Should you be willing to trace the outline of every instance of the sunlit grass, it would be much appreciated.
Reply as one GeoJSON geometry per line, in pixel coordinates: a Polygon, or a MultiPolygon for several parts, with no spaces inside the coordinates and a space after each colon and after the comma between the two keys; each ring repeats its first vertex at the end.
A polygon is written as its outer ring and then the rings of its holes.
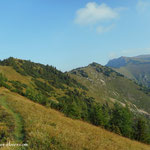
{"type": "Polygon", "coordinates": [[[78,120],[74,120],[66,117],[62,114],[52,109],[48,109],[25,98],[14,93],[12,93],[2,87],[0,90],[0,94],[3,93],[7,98],[6,100],[9,105],[14,108],[16,112],[20,113],[24,120],[24,125],[26,137],[26,141],[29,145],[29,149],[34,150],[45,150],[54,149],[63,150],[67,149],[74,150],[149,150],[150,146],[134,141],[128,139],[109,132],[103,129],[78,120]]]}
{"type": "Polygon", "coordinates": [[[12,67],[8,66],[0,66],[0,73],[4,74],[8,79],[9,80],[20,81],[20,82],[28,85],[28,83],[29,85],[31,81],[31,77],[27,76],[23,76],[15,71],[12,67]]]}

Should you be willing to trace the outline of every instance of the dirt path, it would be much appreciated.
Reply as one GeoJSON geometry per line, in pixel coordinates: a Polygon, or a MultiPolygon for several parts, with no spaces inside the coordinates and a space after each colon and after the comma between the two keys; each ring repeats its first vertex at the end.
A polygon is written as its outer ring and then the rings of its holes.
{"type": "Polygon", "coordinates": [[[14,134],[14,140],[16,144],[22,144],[24,141],[25,136],[24,131],[24,125],[23,120],[20,114],[14,111],[12,107],[7,104],[7,97],[1,96],[0,97],[0,105],[4,107],[5,107],[6,111],[10,114],[11,114],[15,122],[14,123],[15,126],[13,136],[14,134]]]}

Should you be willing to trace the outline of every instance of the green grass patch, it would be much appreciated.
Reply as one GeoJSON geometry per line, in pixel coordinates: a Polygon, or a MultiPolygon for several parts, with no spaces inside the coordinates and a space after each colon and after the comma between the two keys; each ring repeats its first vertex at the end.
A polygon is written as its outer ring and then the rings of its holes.
{"type": "Polygon", "coordinates": [[[13,123],[15,124],[14,133],[13,133],[15,141],[19,143],[23,143],[24,141],[25,136],[24,131],[24,127],[23,120],[20,114],[16,113],[13,109],[14,108],[12,108],[8,105],[6,101],[6,97],[1,97],[0,100],[0,105],[4,107],[7,111],[10,115],[11,114],[15,122],[13,123]]]}

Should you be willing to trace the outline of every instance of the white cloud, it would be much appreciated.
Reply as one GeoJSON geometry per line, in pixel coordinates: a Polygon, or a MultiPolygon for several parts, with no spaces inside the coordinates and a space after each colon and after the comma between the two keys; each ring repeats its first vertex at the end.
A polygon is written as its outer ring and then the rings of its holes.
{"type": "Polygon", "coordinates": [[[77,11],[76,14],[75,22],[78,24],[86,25],[87,24],[95,24],[95,23],[107,20],[109,20],[117,18],[119,15],[117,11],[116,10],[109,7],[105,4],[104,3],[100,5],[96,4],[98,3],[92,2],[90,2],[86,4],[85,8],[82,8],[77,11]]]}
{"type": "Polygon", "coordinates": [[[138,4],[137,2],[136,8],[139,13],[143,13],[149,9],[150,7],[150,1],[148,0],[138,0],[138,4]]]}
{"type": "Polygon", "coordinates": [[[78,10],[77,9],[75,20],[74,20],[76,24],[88,26],[93,26],[95,27],[97,32],[100,33],[110,31],[112,29],[113,25],[112,21],[118,18],[119,18],[119,12],[125,9],[123,7],[113,8],[110,7],[104,3],[100,4],[100,5],[94,2],[88,2],[85,7],[78,10]],[[107,22],[107,26],[106,24],[107,22]]]}

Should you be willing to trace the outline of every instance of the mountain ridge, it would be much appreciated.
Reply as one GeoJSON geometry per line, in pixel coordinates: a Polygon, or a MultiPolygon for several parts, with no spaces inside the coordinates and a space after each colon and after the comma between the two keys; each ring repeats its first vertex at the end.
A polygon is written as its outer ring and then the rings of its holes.
{"type": "Polygon", "coordinates": [[[136,82],[145,86],[150,87],[150,68],[149,70],[150,66],[150,55],[139,55],[141,56],[130,57],[120,57],[116,59],[111,60],[105,65],[109,67],[110,67],[116,71],[124,75],[128,78],[135,80],[136,82]],[[122,61],[127,62],[122,65],[118,65],[120,64],[120,59],[122,58],[122,61]]]}
{"type": "MultiPolygon", "coordinates": [[[[98,99],[100,99],[100,102],[103,98],[105,99],[110,98],[119,99],[119,102],[121,98],[122,99],[121,101],[122,103],[122,100],[131,99],[139,99],[140,96],[138,97],[134,95],[136,98],[126,96],[128,92],[129,94],[131,90],[133,93],[133,89],[135,89],[137,93],[141,93],[139,85],[135,83],[132,83],[135,81],[131,81],[125,78],[124,77],[123,75],[110,68],[108,68],[98,64],[99,63],[92,63],[86,67],[74,69],[70,72],[72,76],[73,77],[83,84],[83,85],[88,87],[89,89],[89,91],[94,91],[90,94],[99,101],[98,99]],[[132,89],[126,91],[125,93],[123,92],[124,91],[120,92],[121,89],[119,88],[125,86],[124,89],[129,89],[128,86],[131,87],[132,87],[132,89]],[[120,93],[120,97],[119,94],[113,94],[115,93],[120,93]],[[100,94],[93,94],[95,93],[102,93],[100,94]],[[119,83],[122,83],[122,85],[120,84],[119,86],[119,83]],[[124,93],[124,94],[123,96],[122,93],[124,93]],[[127,98],[122,98],[125,97],[127,98]],[[88,86],[89,84],[90,86],[88,86]],[[89,87],[91,86],[91,88],[89,87]],[[91,83],[93,84],[90,84],[91,83]]],[[[149,100],[149,96],[146,96],[147,98],[146,102],[147,101],[149,100]]]]}

